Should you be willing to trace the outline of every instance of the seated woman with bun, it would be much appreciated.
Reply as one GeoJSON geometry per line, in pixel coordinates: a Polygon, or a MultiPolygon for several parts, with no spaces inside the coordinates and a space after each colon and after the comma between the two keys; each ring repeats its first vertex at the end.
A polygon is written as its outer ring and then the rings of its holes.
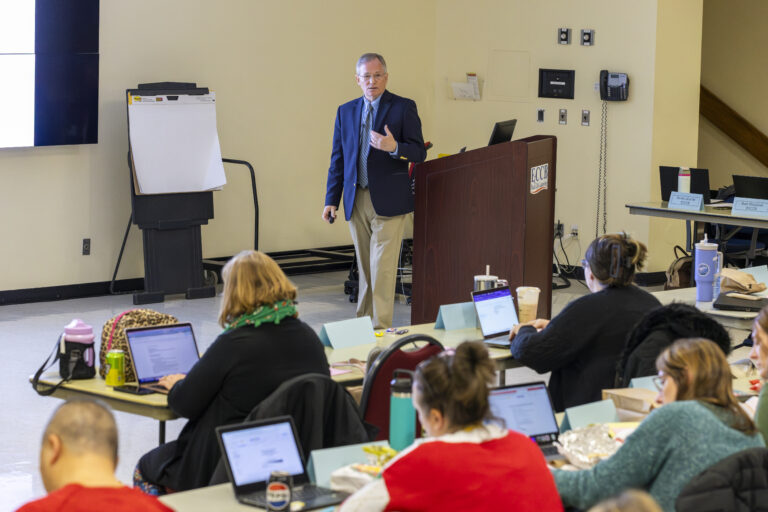
{"type": "Polygon", "coordinates": [[[614,455],[587,470],[575,471],[553,470],[558,490],[565,505],[585,509],[604,499],[628,489],[642,489],[648,491],[664,511],[674,511],[675,501],[679,493],[692,478],[710,466],[731,455],[746,449],[763,446],[763,440],[752,421],[746,414],[733,394],[731,370],[721,348],[708,339],[679,339],[658,356],[656,366],[658,371],[657,386],[660,390],[657,401],[664,405],[652,412],[626,440],[614,455]]]}
{"type": "Polygon", "coordinates": [[[647,251],[645,245],[623,234],[606,234],[591,242],[582,261],[586,283],[591,293],[573,301],[551,320],[539,319],[516,326],[510,334],[512,356],[522,364],[540,373],[552,372],[549,387],[555,410],[561,412],[566,408],[600,400],[602,389],[613,388],[617,361],[625,346],[626,337],[633,327],[646,313],[660,305],[659,301],[651,294],[633,285],[635,272],[643,267],[647,251]]]}
{"type": "Polygon", "coordinates": [[[219,317],[223,331],[186,375],[177,374],[163,377],[159,382],[168,389],[168,406],[179,416],[189,419],[176,440],[164,444],[145,454],[140,460],[134,472],[134,485],[153,495],[207,486],[220,457],[215,427],[244,420],[251,410],[287,380],[309,373],[329,374],[329,368],[322,344],[313,329],[298,319],[295,301],[297,290],[273,259],[259,251],[243,251],[227,262],[222,273],[224,285],[219,317]]]}
{"type": "Polygon", "coordinates": [[[346,500],[341,507],[341,512],[360,511],[441,511],[450,510],[473,511],[504,510],[529,511],[562,511],[562,506],[543,455],[535,443],[522,434],[508,430],[492,420],[488,397],[488,387],[494,380],[495,366],[481,342],[464,342],[454,351],[446,351],[421,363],[415,372],[412,399],[420,421],[428,437],[417,440],[386,465],[380,478],[369,484],[346,500]]]}

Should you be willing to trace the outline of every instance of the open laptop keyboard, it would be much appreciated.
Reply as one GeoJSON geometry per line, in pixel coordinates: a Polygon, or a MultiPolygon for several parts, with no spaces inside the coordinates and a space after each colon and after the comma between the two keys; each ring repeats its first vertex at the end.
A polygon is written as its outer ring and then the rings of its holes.
{"type": "Polygon", "coordinates": [[[560,453],[559,452],[556,446],[552,445],[547,445],[545,446],[540,446],[541,451],[543,452],[545,456],[553,455],[557,455],[560,453]]]}

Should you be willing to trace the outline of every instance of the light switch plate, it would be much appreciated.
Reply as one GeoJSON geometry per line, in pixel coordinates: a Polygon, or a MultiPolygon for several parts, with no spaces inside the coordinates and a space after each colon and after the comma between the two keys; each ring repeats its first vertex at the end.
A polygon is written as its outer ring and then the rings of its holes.
{"type": "Polygon", "coordinates": [[[594,46],[594,29],[581,29],[581,45],[586,46],[594,46]]]}
{"type": "Polygon", "coordinates": [[[560,109],[559,112],[559,124],[563,124],[563,125],[567,124],[567,109],[560,109]]]}
{"type": "Polygon", "coordinates": [[[589,126],[590,124],[590,111],[588,110],[582,110],[581,120],[581,124],[584,126],[589,126]]]}
{"type": "Polygon", "coordinates": [[[567,45],[571,43],[571,28],[558,28],[558,44],[567,45]]]}
{"type": "Polygon", "coordinates": [[[537,109],[537,122],[542,123],[544,122],[544,117],[545,109],[537,109]]]}

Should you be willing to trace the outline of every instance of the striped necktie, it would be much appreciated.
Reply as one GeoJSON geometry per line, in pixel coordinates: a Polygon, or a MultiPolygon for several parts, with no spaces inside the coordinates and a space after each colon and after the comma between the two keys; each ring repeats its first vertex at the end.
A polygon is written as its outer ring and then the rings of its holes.
{"type": "Polygon", "coordinates": [[[363,188],[368,188],[368,180],[367,163],[370,147],[370,134],[373,108],[370,103],[366,103],[367,110],[365,120],[361,130],[360,141],[359,161],[358,166],[358,185],[363,188]]]}

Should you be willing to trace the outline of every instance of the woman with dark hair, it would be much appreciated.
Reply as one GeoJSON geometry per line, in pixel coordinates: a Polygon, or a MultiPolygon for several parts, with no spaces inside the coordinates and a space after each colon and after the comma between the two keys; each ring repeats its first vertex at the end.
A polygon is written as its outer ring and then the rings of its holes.
{"type": "Polygon", "coordinates": [[[617,360],[624,349],[626,337],[636,323],[649,311],[660,306],[660,302],[649,293],[633,285],[635,272],[643,267],[647,252],[645,245],[623,233],[604,235],[594,240],[588,247],[582,262],[587,286],[592,293],[574,300],[551,320],[539,319],[516,326],[510,334],[512,355],[521,363],[540,373],[552,372],[549,385],[555,409],[559,412],[566,408],[600,400],[602,389],[613,387],[617,360]]]}
{"type": "Polygon", "coordinates": [[[342,504],[341,512],[407,510],[430,511],[458,510],[467,511],[506,510],[515,511],[562,511],[562,506],[543,455],[535,443],[522,434],[507,430],[494,421],[490,411],[488,386],[494,381],[495,367],[484,345],[479,342],[464,342],[455,350],[446,351],[421,363],[415,372],[412,397],[419,419],[428,436],[418,440],[385,466],[381,477],[354,494],[342,504]]]}
{"type": "Polygon", "coordinates": [[[656,382],[659,392],[657,401],[664,405],[653,411],[626,440],[615,454],[588,470],[576,471],[554,470],[555,481],[564,504],[579,508],[587,508],[603,499],[630,488],[647,490],[665,511],[674,511],[675,500],[680,492],[692,478],[708,467],[733,454],[749,448],[763,446],[763,441],[752,421],[746,414],[733,394],[730,367],[721,348],[708,339],[679,339],[660,354],[656,363],[658,374],[656,382]]]}
{"type": "Polygon", "coordinates": [[[163,377],[159,382],[168,389],[168,406],[179,416],[189,419],[176,440],[164,444],[142,456],[134,472],[134,484],[149,494],[164,494],[169,491],[181,491],[208,485],[220,457],[215,427],[244,420],[254,407],[289,379],[309,373],[329,374],[329,368],[322,344],[313,329],[298,319],[295,301],[297,290],[273,259],[259,251],[243,251],[228,261],[222,272],[224,283],[219,319],[223,331],[186,375],[177,374],[163,377]]]}

